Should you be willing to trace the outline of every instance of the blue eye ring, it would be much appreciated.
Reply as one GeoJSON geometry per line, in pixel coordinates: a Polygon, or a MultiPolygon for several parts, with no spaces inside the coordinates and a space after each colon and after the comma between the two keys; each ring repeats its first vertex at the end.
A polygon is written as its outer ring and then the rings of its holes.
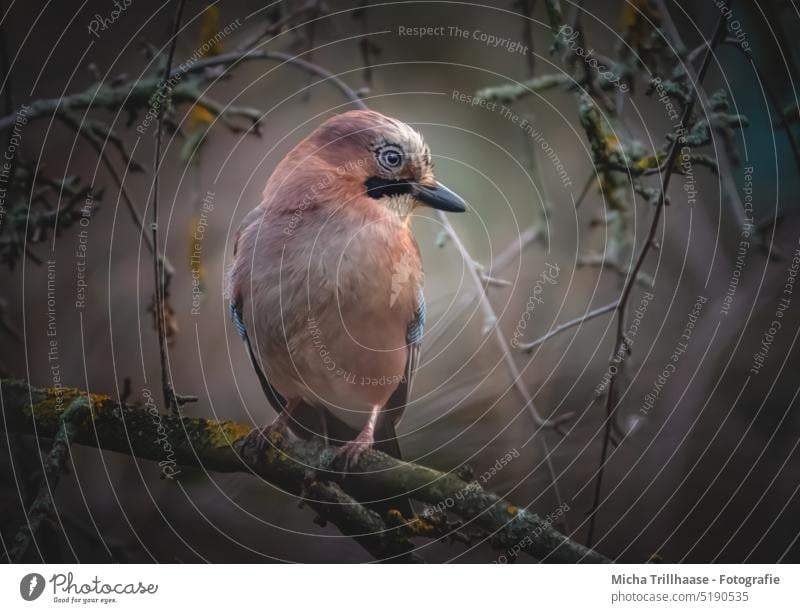
{"type": "Polygon", "coordinates": [[[402,150],[397,145],[385,145],[376,151],[376,157],[379,164],[385,169],[389,171],[394,171],[399,169],[403,164],[404,158],[402,150]]]}

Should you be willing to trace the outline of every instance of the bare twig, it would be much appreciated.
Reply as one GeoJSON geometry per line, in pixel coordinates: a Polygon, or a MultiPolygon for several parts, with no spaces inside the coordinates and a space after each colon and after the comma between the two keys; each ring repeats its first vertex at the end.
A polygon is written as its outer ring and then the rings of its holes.
{"type": "Polygon", "coordinates": [[[707,47],[709,41],[704,41],[698,45],[687,54],[686,59],[687,63],[693,63],[707,47]]]}
{"type": "MultiPolygon", "coordinates": [[[[661,184],[661,195],[655,209],[646,239],[642,246],[636,261],[625,283],[617,307],[617,330],[613,355],[624,354],[626,345],[625,334],[626,312],[628,301],[635,283],[649,251],[654,244],[661,217],[666,201],[666,195],[680,148],[681,138],[676,137],[671,144],[661,184]]],[[[599,467],[597,473],[592,507],[590,512],[587,539],[587,546],[591,547],[593,539],[602,488],[603,475],[610,443],[614,412],[616,408],[616,395],[615,390],[616,374],[612,374],[609,380],[606,403],[606,415],[599,467]]],[[[717,23],[689,98],[683,110],[679,125],[683,127],[688,126],[694,106],[698,96],[697,92],[708,70],[717,45],[721,42],[725,32],[725,17],[719,16],[717,23]]]]}
{"type": "Polygon", "coordinates": [[[364,80],[367,86],[371,88],[373,83],[372,64],[372,58],[373,54],[379,54],[381,50],[369,34],[368,15],[368,9],[370,5],[370,0],[360,0],[359,6],[352,14],[353,18],[359,20],[361,24],[361,36],[359,40],[359,48],[361,53],[362,59],[364,80]]]}
{"type": "MultiPolygon", "coordinates": [[[[535,240],[550,238],[546,235],[547,221],[551,204],[546,184],[543,178],[539,162],[538,152],[527,132],[523,131],[521,135],[526,158],[534,180],[541,191],[541,209],[534,203],[533,207],[534,219],[532,226],[535,230],[533,234],[535,240]]],[[[533,41],[532,18],[534,7],[534,0],[517,0],[522,16],[522,26],[523,38],[531,51],[527,55],[527,79],[534,79],[536,66],[533,50],[533,41]]]]}
{"type": "MultiPolygon", "coordinates": [[[[717,152],[719,175],[727,203],[736,221],[738,227],[741,227],[744,220],[744,208],[742,204],[738,189],[734,181],[733,162],[723,147],[717,152]]],[[[676,48],[684,50],[685,46],[664,0],[654,0],[663,21],[663,25],[676,48]]],[[[695,91],[705,109],[710,106],[707,94],[696,76],[692,79],[695,84],[695,91]]],[[[693,71],[691,64],[686,63],[685,68],[690,77],[693,71]]]]}
{"type": "MultiPolygon", "coordinates": [[[[143,237],[151,254],[155,254],[152,236],[144,230],[144,223],[138,208],[134,202],[112,162],[108,156],[103,144],[96,136],[89,132],[80,129],[80,123],[69,114],[63,114],[59,116],[63,123],[85,138],[96,152],[118,189],[135,225],[143,237]]],[[[159,252],[158,256],[161,260],[166,284],[168,284],[174,273],[174,268],[164,254],[159,252]]]]}
{"type": "MultiPolygon", "coordinates": [[[[328,81],[350,100],[357,108],[366,109],[366,105],[356,91],[351,88],[345,81],[333,73],[318,65],[291,54],[278,51],[250,50],[246,51],[238,51],[220,55],[198,61],[186,67],[180,67],[170,72],[170,78],[179,78],[184,75],[212,67],[223,65],[232,67],[240,62],[260,60],[277,61],[297,68],[312,75],[320,77],[324,81],[328,81]]],[[[0,120],[0,129],[2,129],[2,120],[0,120]]]]}
{"type": "Polygon", "coordinates": [[[597,178],[596,174],[592,173],[588,178],[583,187],[578,197],[575,202],[575,209],[578,210],[588,194],[592,186],[597,182],[597,178]]]}
{"type": "Polygon", "coordinates": [[[551,338],[570,328],[580,325],[590,320],[615,310],[618,308],[619,302],[616,301],[592,310],[579,317],[573,319],[558,325],[543,336],[529,343],[520,343],[518,348],[522,351],[528,353],[532,352],[536,347],[544,343],[551,338]]]}
{"type": "Polygon", "coordinates": [[[316,13],[318,9],[318,2],[305,1],[296,10],[281,17],[277,20],[268,24],[258,33],[247,39],[237,47],[237,51],[247,51],[261,45],[264,42],[280,33],[285,26],[289,25],[297,19],[311,13],[316,13]]]}
{"type": "Polygon", "coordinates": [[[175,13],[162,85],[166,98],[163,104],[159,106],[154,148],[151,225],[155,287],[155,313],[159,347],[162,387],[165,403],[175,414],[179,412],[182,404],[174,390],[167,362],[165,308],[165,300],[167,291],[161,259],[158,255],[158,220],[159,176],[161,164],[161,155],[164,111],[169,104],[170,90],[169,78],[175,51],[180,24],[186,0],[177,0],[175,13]]]}
{"type": "Polygon", "coordinates": [[[511,264],[519,255],[524,249],[538,240],[544,231],[543,227],[540,223],[536,222],[520,233],[518,240],[508,247],[497,256],[492,263],[491,270],[501,272],[511,264]]]}
{"type": "Polygon", "coordinates": [[[535,74],[536,62],[536,57],[534,51],[533,24],[533,15],[535,0],[516,0],[515,6],[523,17],[521,37],[527,50],[526,57],[528,78],[530,78],[535,74]]]}
{"type": "Polygon", "coordinates": [[[477,271],[484,288],[495,287],[511,287],[513,283],[505,279],[493,276],[486,271],[482,264],[476,262],[475,265],[477,271]]]}
{"type": "MultiPolygon", "coordinates": [[[[506,340],[499,328],[495,325],[492,331],[503,355],[503,359],[511,377],[515,388],[519,393],[532,416],[537,427],[557,428],[572,417],[571,413],[552,419],[542,417],[533,403],[532,395],[525,384],[506,340]]],[[[487,321],[497,321],[496,315],[486,292],[473,258],[471,256],[453,228],[446,214],[437,211],[437,215],[445,230],[449,235],[467,267],[474,285],[478,288],[480,305],[487,321]]]]}

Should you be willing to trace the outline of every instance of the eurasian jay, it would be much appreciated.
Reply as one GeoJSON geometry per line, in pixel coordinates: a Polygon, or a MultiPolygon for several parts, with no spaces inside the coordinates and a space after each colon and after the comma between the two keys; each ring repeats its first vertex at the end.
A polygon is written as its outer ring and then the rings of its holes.
{"type": "Polygon", "coordinates": [[[245,343],[266,396],[279,415],[272,424],[254,432],[262,446],[271,432],[285,433],[288,428],[304,439],[316,433],[341,446],[339,453],[348,469],[371,446],[400,458],[395,428],[403,413],[418,360],[425,317],[421,257],[410,227],[410,215],[421,205],[445,211],[465,212],[465,201],[435,179],[430,152],[421,135],[405,123],[373,111],[359,110],[329,118],[283,158],[266,184],[261,203],[246,215],[239,229],[228,279],[228,294],[233,322],[245,343]]]}

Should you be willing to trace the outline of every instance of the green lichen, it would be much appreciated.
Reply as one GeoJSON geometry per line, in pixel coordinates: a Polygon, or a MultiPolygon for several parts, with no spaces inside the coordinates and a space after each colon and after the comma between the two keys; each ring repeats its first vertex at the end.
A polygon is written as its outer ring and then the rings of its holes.
{"type": "Polygon", "coordinates": [[[24,414],[36,418],[38,425],[46,427],[56,427],[62,415],[74,400],[88,397],[92,410],[94,414],[103,409],[106,403],[112,399],[108,396],[100,394],[88,394],[84,391],[77,388],[65,387],[52,387],[44,390],[39,400],[30,405],[26,405],[23,409],[24,414]]]}
{"type": "Polygon", "coordinates": [[[204,425],[209,444],[215,448],[221,448],[230,446],[231,444],[247,435],[250,430],[244,425],[229,421],[211,420],[207,420],[204,425]]]}
{"type": "Polygon", "coordinates": [[[433,536],[436,532],[436,527],[427,521],[419,517],[415,517],[406,524],[407,528],[411,531],[412,535],[417,536],[433,536]]]}

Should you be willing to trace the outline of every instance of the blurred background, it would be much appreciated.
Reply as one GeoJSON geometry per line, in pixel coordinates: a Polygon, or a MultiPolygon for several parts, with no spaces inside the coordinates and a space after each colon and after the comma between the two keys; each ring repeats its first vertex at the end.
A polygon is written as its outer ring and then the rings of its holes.
{"type": "MultiPolygon", "coordinates": [[[[578,93],[568,82],[519,98],[506,115],[494,93],[473,105],[464,95],[549,74],[581,80],[583,70],[556,48],[545,2],[282,2],[188,2],[173,63],[240,49],[244,44],[299,55],[340,76],[370,107],[409,123],[424,133],[434,155],[438,178],[467,198],[471,213],[450,218],[467,251],[486,273],[509,282],[485,289],[496,318],[483,310],[469,267],[434,215],[421,212],[413,222],[425,265],[429,317],[414,400],[399,428],[405,458],[446,471],[468,462],[479,479],[510,453],[512,458],[481,485],[545,516],[567,507],[555,525],[585,544],[603,444],[606,400],[602,384],[614,349],[616,322],[611,312],[564,331],[527,354],[497,341],[534,341],[558,325],[618,299],[629,265],[646,235],[655,206],[598,171],[578,93]],[[514,363],[538,413],[554,418],[572,413],[559,430],[537,427],[508,362],[514,363]],[[591,264],[592,256],[618,263],[619,271],[591,264]],[[541,284],[542,274],[556,267],[555,283],[541,284]],[[421,36],[406,33],[420,27],[442,28],[421,36]],[[228,28],[212,47],[203,43],[228,28]]],[[[701,114],[719,89],[727,93],[726,115],[747,117],[746,127],[723,127],[704,152],[717,158],[718,169],[695,163],[692,179],[675,175],[654,248],[641,271],[649,277],[633,287],[626,329],[647,292],[651,294],[618,382],[614,437],[607,453],[592,545],[620,561],[755,562],[800,561],[798,502],[797,334],[800,311],[793,296],[758,374],[750,371],[779,305],[798,242],[798,163],[789,138],[798,138],[796,88],[800,19],[792,2],[770,0],[758,3],[733,2],[727,26],[740,43],[721,46],[704,82],[701,114]],[[662,386],[656,383],[669,364],[675,365],[662,386]]],[[[337,88],[290,65],[249,60],[210,75],[206,95],[220,103],[259,111],[259,135],[245,114],[219,120],[198,105],[175,103],[160,176],[160,244],[172,264],[169,364],[177,391],[200,397],[185,413],[262,425],[273,418],[228,314],[222,290],[235,231],[280,159],[327,117],[351,108],[337,88]],[[201,257],[192,259],[198,223],[202,225],[201,257]]],[[[22,126],[16,157],[49,177],[74,176],[98,194],[91,219],[32,240],[0,273],[0,373],[45,387],[53,385],[48,332],[56,319],[61,383],[140,402],[146,388],[160,398],[158,348],[152,313],[153,275],[151,255],[115,181],[91,144],[50,111],[22,126]],[[77,306],[81,274],[86,282],[85,304],[77,306]]],[[[94,562],[356,562],[370,559],[355,542],[313,522],[313,512],[269,484],[251,476],[183,470],[178,480],[159,479],[159,466],[127,456],[75,445],[70,470],[57,489],[57,521],[43,531],[29,560],[94,562]]],[[[151,78],[170,33],[174,2],[89,0],[72,4],[3,2],[4,98],[7,110],[114,82],[151,78]]],[[[721,13],[717,3],[601,0],[583,6],[561,1],[564,22],[582,26],[583,47],[627,66],[632,92],[597,94],[618,146],[653,154],[673,124],[657,94],[647,96],[650,76],[674,77],[665,57],[684,58],[710,36],[721,13]],[[670,35],[671,50],[654,44],[656,27],[670,35]],[[642,62],[625,60],[634,48],[642,62]]],[[[103,121],[145,171],[137,173],[111,143],[107,154],[138,210],[149,220],[154,126],[138,132],[143,120],[101,105],[73,111],[79,122],[103,121]]],[[[25,520],[25,504],[39,486],[44,442],[4,432],[0,457],[0,521],[5,544],[25,520]]],[[[491,562],[499,555],[487,545],[419,544],[426,561],[491,562]]],[[[24,233],[26,214],[8,206],[0,220],[0,239],[24,233]]]]}

